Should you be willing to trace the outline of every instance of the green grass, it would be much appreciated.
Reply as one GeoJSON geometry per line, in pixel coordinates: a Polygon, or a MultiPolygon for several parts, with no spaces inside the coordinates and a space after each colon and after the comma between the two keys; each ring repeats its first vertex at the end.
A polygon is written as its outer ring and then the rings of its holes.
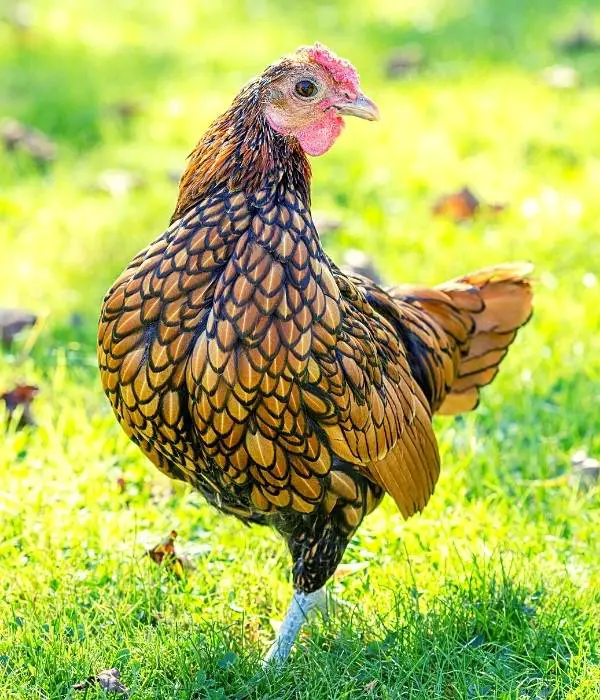
{"type": "MultiPolygon", "coordinates": [[[[24,155],[0,151],[0,304],[30,307],[46,319],[34,343],[24,341],[0,357],[0,389],[22,378],[42,387],[34,406],[38,427],[18,432],[11,426],[0,442],[0,698],[77,698],[73,683],[116,665],[133,698],[416,698],[591,699],[600,697],[600,490],[581,491],[568,478],[571,456],[578,448],[600,457],[600,109],[600,52],[558,55],[553,41],[577,22],[581,3],[567,0],[446,0],[289,3],[285,12],[272,0],[201,2],[41,0],[33,5],[33,26],[23,35],[0,21],[0,114],[38,127],[58,143],[57,162],[41,169],[24,155]],[[182,168],[185,156],[212,118],[226,106],[242,83],[283,52],[318,38],[358,65],[365,91],[379,103],[384,120],[376,125],[353,122],[330,154],[314,161],[314,210],[339,218],[342,228],[324,241],[334,257],[350,246],[367,250],[388,280],[434,283],[480,266],[522,257],[536,263],[536,315],[514,345],[498,379],[487,391],[476,415],[436,421],[445,469],[426,512],[404,524],[389,501],[367,521],[351,543],[345,561],[370,563],[366,570],[333,582],[331,588],[352,605],[330,622],[314,624],[283,671],[262,673],[258,662],[290,598],[289,563],[283,545],[269,529],[248,529],[212,511],[191,491],[162,478],[120,432],[99,387],[94,358],[95,322],[103,293],[134,253],[166,227],[177,189],[167,173],[182,168]],[[430,216],[432,200],[467,183],[488,201],[508,202],[505,213],[461,226],[430,216]],[[143,553],[174,527],[195,567],[182,583],[152,563],[143,553]],[[419,42],[428,57],[424,71],[406,80],[387,80],[384,63],[398,45],[419,42]],[[111,196],[95,187],[100,171],[119,168],[138,174],[143,184],[122,196],[111,196]],[[582,86],[574,91],[554,91],[539,79],[543,68],[559,61],[576,67],[582,86]],[[125,123],[111,106],[124,100],[140,103],[140,114],[125,123]]],[[[600,30],[600,2],[586,4],[600,30]]],[[[99,689],[90,689],[86,698],[103,697],[99,689]]],[[[0,14],[17,5],[4,0],[0,14]]]]}

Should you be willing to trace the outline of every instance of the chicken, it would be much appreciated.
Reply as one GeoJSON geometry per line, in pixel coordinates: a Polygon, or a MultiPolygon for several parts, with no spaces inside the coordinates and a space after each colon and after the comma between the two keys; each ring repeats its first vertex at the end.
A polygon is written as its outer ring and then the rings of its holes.
{"type": "Polygon", "coordinates": [[[530,265],[521,263],[486,269],[431,289],[406,286],[385,290],[367,278],[343,274],[323,251],[310,213],[310,168],[306,157],[324,154],[341,134],[345,114],[376,121],[379,110],[361,91],[355,68],[318,43],[274,63],[242,89],[229,109],[210,126],[190,157],[169,228],[134,258],[106,295],[99,324],[98,356],[103,386],[124,432],[163,473],[192,485],[216,508],[245,522],[273,526],[286,540],[291,554],[294,596],[283,625],[267,659],[285,659],[308,611],[322,603],[325,583],[333,574],[352,535],[388,492],[405,518],[424,509],[439,476],[439,456],[432,425],[433,413],[458,413],[476,408],[481,387],[492,381],[512,340],[531,314],[530,265]]]}

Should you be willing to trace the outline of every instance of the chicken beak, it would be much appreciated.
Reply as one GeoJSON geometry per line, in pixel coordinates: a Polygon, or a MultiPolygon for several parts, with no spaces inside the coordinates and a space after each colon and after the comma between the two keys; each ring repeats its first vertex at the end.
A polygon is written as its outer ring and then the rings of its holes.
{"type": "Polygon", "coordinates": [[[375,121],[379,120],[379,110],[377,106],[374,102],[361,93],[355,100],[347,102],[342,102],[335,105],[336,108],[339,114],[358,117],[370,121],[375,121]]]}

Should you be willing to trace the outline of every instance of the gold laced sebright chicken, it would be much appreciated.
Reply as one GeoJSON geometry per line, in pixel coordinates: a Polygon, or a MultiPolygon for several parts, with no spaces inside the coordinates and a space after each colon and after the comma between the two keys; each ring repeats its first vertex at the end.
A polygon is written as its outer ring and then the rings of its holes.
{"type": "Polygon", "coordinates": [[[531,315],[530,264],[514,263],[482,270],[432,288],[408,285],[385,289],[366,278],[344,274],[324,252],[310,210],[311,173],[307,157],[323,155],[341,134],[346,116],[378,120],[378,107],[362,92],[355,67],[318,43],[277,61],[243,88],[227,111],[215,120],[191,154],[170,226],[133,259],[105,296],[99,325],[98,356],[103,386],[124,432],[163,473],[193,485],[214,507],[247,523],[272,526],[285,538],[291,554],[294,595],[287,617],[266,658],[285,660],[307,613],[323,601],[324,586],[334,572],[353,533],[388,492],[405,519],[424,508],[434,489],[441,465],[431,420],[434,413],[456,414],[476,408],[481,387],[491,382],[516,333],[531,315]]]}

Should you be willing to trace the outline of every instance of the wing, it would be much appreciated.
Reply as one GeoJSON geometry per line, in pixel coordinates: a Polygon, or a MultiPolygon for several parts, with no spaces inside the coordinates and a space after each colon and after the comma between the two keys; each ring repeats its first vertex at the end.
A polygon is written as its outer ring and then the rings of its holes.
{"type": "Polygon", "coordinates": [[[385,291],[367,279],[357,277],[353,280],[377,315],[388,320],[391,325],[393,338],[383,342],[390,347],[396,340],[399,344],[398,372],[408,383],[415,400],[413,412],[399,438],[385,458],[370,465],[370,474],[393,496],[404,514],[421,508],[433,488],[439,471],[439,458],[431,423],[432,412],[459,413],[473,409],[478,404],[480,388],[492,381],[518,330],[531,317],[532,291],[528,277],[532,269],[529,263],[512,263],[482,270],[432,288],[407,285],[385,291]]]}
{"type": "Polygon", "coordinates": [[[467,289],[462,290],[462,303],[460,308],[442,290],[413,286],[395,287],[388,292],[365,280],[365,290],[370,303],[390,320],[406,351],[413,377],[423,393],[432,412],[436,411],[443,402],[455,381],[458,367],[470,341],[474,325],[470,313],[480,309],[480,301],[467,289]]]}
{"type": "Polygon", "coordinates": [[[339,456],[352,464],[392,495],[403,515],[407,517],[424,507],[432,492],[439,474],[439,456],[431,422],[429,403],[413,375],[410,358],[398,328],[393,319],[398,312],[394,301],[375,285],[359,278],[348,277],[330,263],[335,282],[340,291],[341,329],[336,339],[327,336],[316,326],[314,354],[321,371],[318,383],[305,387],[305,397],[316,391],[324,405],[319,420],[333,450],[339,456]],[[372,290],[380,295],[376,304],[372,290]]]}

